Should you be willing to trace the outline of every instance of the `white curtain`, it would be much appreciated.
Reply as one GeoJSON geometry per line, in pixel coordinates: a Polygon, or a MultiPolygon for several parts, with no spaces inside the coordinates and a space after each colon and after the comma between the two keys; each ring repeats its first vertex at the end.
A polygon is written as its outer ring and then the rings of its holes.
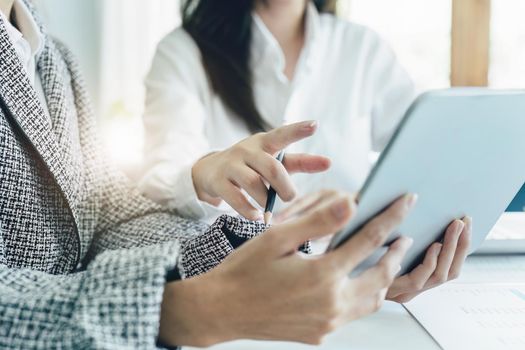
{"type": "Polygon", "coordinates": [[[101,61],[99,110],[101,110],[104,141],[114,162],[133,176],[137,165],[140,161],[143,142],[143,138],[141,118],[143,110],[144,98],[144,90],[143,81],[148,71],[158,42],[168,33],[180,24],[180,9],[178,0],[101,0],[100,4],[102,29],[100,57],[101,61]]]}
{"type": "Polygon", "coordinates": [[[143,82],[152,60],[157,43],[168,33],[180,24],[180,15],[179,0],[35,0],[51,34],[65,42],[76,55],[85,74],[90,94],[100,121],[103,140],[107,149],[115,164],[133,176],[141,159],[143,134],[141,119],[144,101],[144,91],[143,82]]]}

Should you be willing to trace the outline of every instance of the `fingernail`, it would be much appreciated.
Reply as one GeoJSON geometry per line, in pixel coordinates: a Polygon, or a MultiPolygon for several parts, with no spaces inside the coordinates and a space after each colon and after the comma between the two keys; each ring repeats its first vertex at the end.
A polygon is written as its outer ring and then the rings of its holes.
{"type": "Polygon", "coordinates": [[[466,216],[462,221],[465,225],[470,225],[471,227],[472,223],[472,217],[468,216],[466,216]]]}
{"type": "Polygon", "coordinates": [[[314,120],[305,122],[302,128],[306,130],[310,130],[316,128],[318,126],[318,122],[314,120]]]}
{"type": "Polygon", "coordinates": [[[465,223],[463,221],[459,220],[456,221],[456,225],[455,234],[457,235],[461,234],[461,233],[465,226],[465,223]]]}
{"type": "Polygon", "coordinates": [[[334,205],[333,205],[331,209],[334,215],[338,220],[342,220],[343,219],[347,216],[348,209],[349,207],[349,203],[347,198],[346,198],[338,200],[334,205]]]}
{"type": "Polygon", "coordinates": [[[408,194],[406,200],[406,205],[408,210],[412,209],[416,203],[418,199],[418,195],[416,194],[408,194]]]}
{"type": "Polygon", "coordinates": [[[466,232],[466,233],[470,238],[472,235],[472,226],[473,222],[472,221],[472,217],[466,216],[462,221],[467,229],[466,232]]]}
{"type": "Polygon", "coordinates": [[[406,237],[406,239],[407,243],[406,243],[408,248],[409,248],[413,245],[414,241],[414,239],[410,237],[406,237]]]}

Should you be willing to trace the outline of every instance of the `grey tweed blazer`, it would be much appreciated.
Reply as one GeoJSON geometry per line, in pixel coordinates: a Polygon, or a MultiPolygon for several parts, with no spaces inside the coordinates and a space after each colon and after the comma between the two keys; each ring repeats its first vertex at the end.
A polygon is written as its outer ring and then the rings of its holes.
{"type": "Polygon", "coordinates": [[[68,50],[62,45],[46,36],[45,47],[37,63],[51,117],[49,122],[9,39],[4,23],[0,19],[0,349],[155,349],[161,300],[167,276],[174,272],[184,278],[205,272],[217,265],[239,244],[264,230],[264,225],[224,216],[210,227],[183,219],[145,199],[104,161],[97,137],[94,119],[77,65],[68,50]]]}

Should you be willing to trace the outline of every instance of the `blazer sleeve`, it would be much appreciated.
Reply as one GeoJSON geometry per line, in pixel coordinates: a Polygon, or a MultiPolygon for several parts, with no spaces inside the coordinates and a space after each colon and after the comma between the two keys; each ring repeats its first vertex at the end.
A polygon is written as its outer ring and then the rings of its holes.
{"type": "Polygon", "coordinates": [[[166,275],[169,270],[174,266],[179,248],[176,242],[148,248],[139,248],[102,253],[95,258],[85,271],[68,275],[51,275],[31,270],[18,270],[0,266],[0,348],[19,349],[98,349],[121,348],[150,349],[154,348],[159,326],[160,310],[166,275]]]}
{"type": "MultiPolygon", "coordinates": [[[[36,271],[12,269],[0,264],[0,347],[18,349],[83,348],[118,348],[151,349],[156,347],[163,290],[166,283],[174,280],[189,278],[206,272],[217,266],[235,249],[248,240],[262,233],[266,228],[265,224],[223,215],[203,233],[187,237],[182,245],[174,238],[165,237],[166,242],[153,244],[155,231],[177,234],[175,228],[168,229],[168,222],[173,222],[172,217],[161,214],[152,214],[123,223],[108,230],[98,238],[97,250],[90,253],[90,260],[83,271],[68,275],[52,275],[36,271]],[[146,237],[144,242],[131,240],[127,235],[137,238],[146,237]]],[[[181,231],[184,226],[176,226],[181,231]]]]}

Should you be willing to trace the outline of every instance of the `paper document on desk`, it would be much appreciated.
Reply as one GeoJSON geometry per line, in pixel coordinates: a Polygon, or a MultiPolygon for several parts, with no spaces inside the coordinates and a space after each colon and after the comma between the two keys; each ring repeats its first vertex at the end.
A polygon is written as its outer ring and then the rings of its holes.
{"type": "Polygon", "coordinates": [[[404,306],[429,333],[443,349],[450,350],[479,349],[477,350],[512,349],[521,350],[525,349],[525,283],[480,284],[472,283],[451,283],[429,291],[404,306]]]}
{"type": "Polygon", "coordinates": [[[455,283],[520,283],[525,282],[525,255],[510,255],[492,256],[472,256],[468,258],[466,263],[463,268],[461,275],[455,283]]]}

